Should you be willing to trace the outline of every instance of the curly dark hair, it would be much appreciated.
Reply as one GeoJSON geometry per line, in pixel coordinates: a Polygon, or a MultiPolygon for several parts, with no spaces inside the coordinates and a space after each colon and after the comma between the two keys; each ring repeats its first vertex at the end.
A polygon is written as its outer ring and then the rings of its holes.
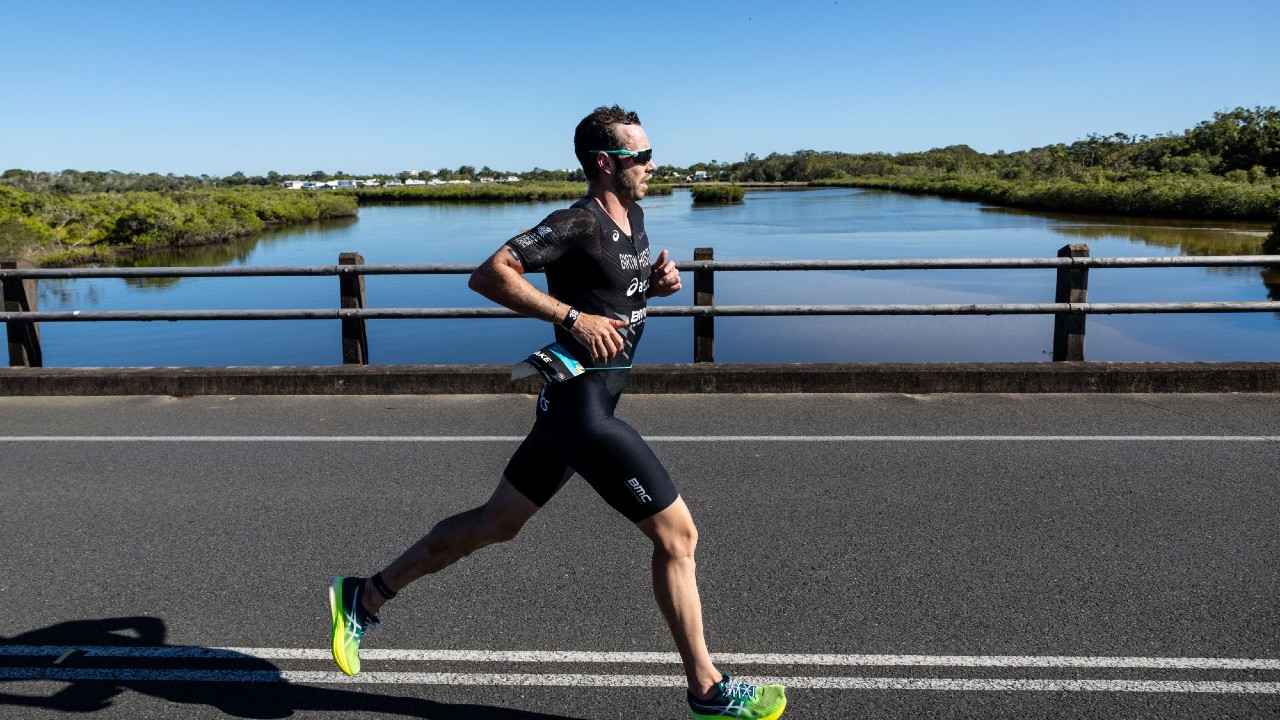
{"type": "Polygon", "coordinates": [[[590,150],[621,149],[623,143],[615,128],[619,125],[641,125],[637,112],[623,110],[618,104],[611,107],[599,106],[576,126],[574,137],[574,148],[575,154],[589,180],[594,180],[597,174],[596,162],[590,150]]]}

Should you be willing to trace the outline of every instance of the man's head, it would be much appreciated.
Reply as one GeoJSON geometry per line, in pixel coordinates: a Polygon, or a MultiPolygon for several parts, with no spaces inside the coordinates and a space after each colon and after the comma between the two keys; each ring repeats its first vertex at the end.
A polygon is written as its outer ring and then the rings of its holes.
{"type": "Polygon", "coordinates": [[[641,126],[638,115],[615,105],[611,107],[598,107],[578,124],[574,138],[575,153],[590,183],[595,184],[601,180],[602,171],[607,174],[612,189],[626,201],[638,200],[644,196],[652,166],[651,155],[611,151],[639,151],[648,149],[648,138],[641,126]]]}

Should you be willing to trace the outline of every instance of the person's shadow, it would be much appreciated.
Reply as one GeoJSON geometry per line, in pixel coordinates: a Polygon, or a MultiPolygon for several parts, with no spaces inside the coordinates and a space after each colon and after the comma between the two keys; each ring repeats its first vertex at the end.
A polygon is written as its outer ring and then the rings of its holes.
{"type": "MultiPolygon", "coordinates": [[[[378,694],[293,684],[271,675],[281,670],[265,660],[222,650],[208,650],[208,662],[218,670],[249,671],[256,682],[163,681],[123,679],[78,679],[77,673],[92,678],[89,658],[70,654],[55,665],[49,665],[48,653],[38,656],[3,653],[4,646],[107,647],[165,648],[165,644],[166,626],[162,620],[151,617],[129,617],[64,622],[0,640],[0,668],[7,667],[9,674],[0,669],[0,679],[46,679],[69,684],[48,697],[0,692],[0,715],[7,715],[2,706],[38,708],[88,713],[111,707],[115,698],[128,689],[174,703],[210,705],[229,715],[244,718],[285,718],[300,710],[345,713],[363,712],[438,720],[563,720],[567,717],[480,705],[447,704],[420,698],[378,694]],[[37,668],[34,674],[26,678],[14,668],[37,668]]],[[[92,665],[99,669],[123,668],[121,659],[93,656],[92,665]]],[[[174,660],[147,660],[147,667],[173,667],[174,660]]],[[[183,668],[190,669],[191,659],[185,658],[183,668]]],[[[126,664],[137,667],[137,660],[126,664]]]]}

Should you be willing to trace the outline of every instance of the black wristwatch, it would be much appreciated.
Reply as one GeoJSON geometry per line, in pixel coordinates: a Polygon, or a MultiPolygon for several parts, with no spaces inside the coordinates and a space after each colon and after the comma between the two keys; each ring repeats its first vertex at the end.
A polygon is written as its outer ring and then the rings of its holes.
{"type": "Polygon", "coordinates": [[[581,312],[575,308],[571,307],[570,308],[566,316],[559,324],[566,329],[571,329],[576,322],[581,312]]]}

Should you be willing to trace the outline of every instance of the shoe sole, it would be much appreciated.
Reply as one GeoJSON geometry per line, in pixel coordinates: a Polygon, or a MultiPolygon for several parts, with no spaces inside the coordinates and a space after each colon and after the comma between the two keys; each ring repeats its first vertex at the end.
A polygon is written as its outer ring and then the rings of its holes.
{"type": "Polygon", "coordinates": [[[346,630],[340,603],[342,577],[336,577],[331,583],[328,590],[328,596],[332,622],[331,635],[331,647],[333,658],[343,673],[349,676],[353,676],[360,672],[358,668],[353,672],[345,661],[344,641],[346,630]]]}
{"type": "MultiPolygon", "coordinates": [[[[782,704],[776,711],[758,720],[778,720],[782,715],[786,707],[787,702],[784,696],[782,704]]],[[[721,718],[730,718],[733,716],[721,715],[708,715],[695,712],[691,710],[690,713],[696,720],[718,720],[721,718]]]]}

